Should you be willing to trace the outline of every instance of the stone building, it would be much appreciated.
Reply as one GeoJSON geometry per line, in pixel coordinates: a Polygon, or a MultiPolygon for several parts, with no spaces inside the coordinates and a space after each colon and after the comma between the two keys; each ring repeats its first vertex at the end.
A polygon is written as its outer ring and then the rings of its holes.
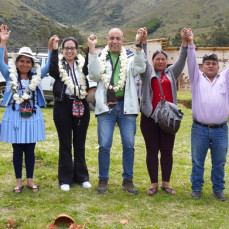
{"type": "MultiPolygon", "coordinates": [[[[178,56],[179,52],[179,47],[169,47],[167,46],[168,42],[168,39],[162,38],[160,39],[154,39],[148,40],[147,51],[147,56],[148,60],[151,64],[151,60],[153,52],[158,49],[162,49],[166,51],[168,54],[168,65],[172,65],[174,63],[178,56]]],[[[196,47],[197,59],[199,66],[201,67],[202,62],[202,58],[205,54],[210,53],[214,53],[218,54],[220,71],[224,71],[229,63],[229,47],[196,47]]],[[[178,81],[178,90],[190,90],[190,83],[188,77],[188,71],[187,64],[186,64],[182,74],[181,75],[178,81]]],[[[135,49],[135,43],[133,42],[129,42],[124,44],[124,47],[128,50],[134,51],[135,49]]]]}

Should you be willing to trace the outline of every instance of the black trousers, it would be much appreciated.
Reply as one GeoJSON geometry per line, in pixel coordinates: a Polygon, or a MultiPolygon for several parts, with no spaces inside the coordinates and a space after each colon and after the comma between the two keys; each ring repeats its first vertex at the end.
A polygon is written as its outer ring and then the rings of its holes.
{"type": "Polygon", "coordinates": [[[161,130],[158,124],[157,124],[150,118],[148,118],[142,114],[141,117],[141,121],[140,125],[143,136],[145,141],[147,154],[146,158],[146,162],[151,182],[152,183],[158,183],[158,172],[159,162],[158,158],[159,150],[161,155],[160,161],[162,177],[162,181],[167,182],[171,181],[170,180],[172,170],[173,162],[173,150],[175,138],[175,135],[168,134],[161,130]]]}
{"type": "Polygon", "coordinates": [[[24,144],[12,144],[13,150],[13,162],[16,179],[18,179],[22,178],[22,174],[23,158],[23,151],[25,155],[26,176],[26,178],[33,178],[34,169],[35,161],[35,154],[34,152],[36,143],[28,143],[24,144]]]}
{"type": "Polygon", "coordinates": [[[61,185],[63,184],[82,183],[89,180],[89,176],[87,167],[85,159],[85,146],[86,136],[90,118],[90,111],[88,103],[84,99],[83,102],[85,108],[83,116],[79,118],[72,115],[72,109],[73,99],[65,98],[64,102],[55,101],[54,106],[53,113],[55,125],[58,133],[59,143],[59,151],[58,174],[59,184],[61,185]],[[72,156],[72,144],[73,142],[74,162],[72,156]]]}

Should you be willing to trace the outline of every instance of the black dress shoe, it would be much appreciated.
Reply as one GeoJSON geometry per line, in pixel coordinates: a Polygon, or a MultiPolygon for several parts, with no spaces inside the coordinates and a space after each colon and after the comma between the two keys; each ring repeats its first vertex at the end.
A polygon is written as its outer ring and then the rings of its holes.
{"type": "Polygon", "coordinates": [[[193,197],[191,198],[199,199],[201,196],[201,191],[192,191],[191,195],[193,197]]]}
{"type": "Polygon", "coordinates": [[[224,201],[226,200],[226,198],[223,192],[214,192],[215,197],[219,200],[224,201]]]}

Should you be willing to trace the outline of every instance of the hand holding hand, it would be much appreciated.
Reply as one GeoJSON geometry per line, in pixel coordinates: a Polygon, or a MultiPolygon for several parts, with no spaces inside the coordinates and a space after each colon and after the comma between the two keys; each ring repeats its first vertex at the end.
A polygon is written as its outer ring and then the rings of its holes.
{"type": "Polygon", "coordinates": [[[147,43],[148,33],[147,34],[147,29],[145,26],[143,29],[143,36],[142,43],[145,44],[147,43]]]}
{"type": "Polygon", "coordinates": [[[191,28],[189,28],[188,30],[187,28],[186,34],[186,38],[189,45],[194,45],[194,39],[193,41],[194,37],[194,36],[191,28]]]}
{"type": "Polygon", "coordinates": [[[136,44],[138,44],[142,42],[143,42],[143,36],[145,35],[142,35],[146,33],[145,32],[144,28],[140,28],[137,30],[136,39],[136,44]]]}
{"type": "Polygon", "coordinates": [[[182,46],[185,47],[187,47],[188,43],[188,41],[186,35],[187,29],[185,28],[184,27],[181,31],[181,32],[182,46]]]}
{"type": "Polygon", "coordinates": [[[49,40],[49,44],[48,45],[49,51],[56,50],[58,49],[58,43],[60,39],[59,38],[57,35],[53,35],[49,40]]]}

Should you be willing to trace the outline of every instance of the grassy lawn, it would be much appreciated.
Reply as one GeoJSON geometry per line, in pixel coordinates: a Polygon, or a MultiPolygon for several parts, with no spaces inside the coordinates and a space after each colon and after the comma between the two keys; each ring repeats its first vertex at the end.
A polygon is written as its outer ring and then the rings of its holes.
{"type": "MultiPolygon", "coordinates": [[[[177,192],[176,196],[170,196],[160,189],[154,197],[146,196],[146,190],[150,183],[145,160],[146,154],[144,141],[139,126],[140,115],[137,121],[137,132],[135,142],[135,147],[134,182],[139,191],[139,195],[133,196],[123,191],[121,187],[122,179],[122,151],[120,135],[118,129],[115,130],[113,146],[111,152],[111,161],[109,187],[109,192],[105,195],[99,195],[97,192],[98,176],[98,164],[97,123],[93,113],[91,113],[91,120],[88,132],[86,146],[86,155],[90,178],[93,188],[89,190],[85,190],[79,185],[73,185],[70,192],[66,192],[60,191],[57,176],[58,152],[58,144],[57,135],[52,118],[52,106],[42,109],[44,115],[46,128],[46,141],[37,143],[36,150],[36,160],[34,180],[39,186],[41,190],[37,193],[33,193],[29,190],[25,188],[22,194],[14,194],[12,191],[15,185],[15,180],[12,159],[12,145],[0,142],[0,228],[7,228],[10,218],[14,219],[15,228],[31,229],[29,228],[42,229],[48,228],[50,224],[59,214],[64,213],[70,216],[80,225],[86,224],[86,228],[130,228],[149,228],[229,228],[228,201],[224,202],[220,202],[215,199],[212,194],[212,185],[210,180],[211,162],[210,154],[209,153],[206,160],[205,177],[205,183],[203,191],[203,197],[199,200],[194,200],[190,197],[191,189],[190,176],[191,170],[190,137],[192,119],[191,110],[180,104],[180,106],[185,115],[180,129],[176,137],[174,152],[174,161],[171,182],[172,186],[177,192]],[[122,220],[127,220],[125,225],[122,220]]],[[[190,92],[178,92],[179,99],[191,100],[190,92]]],[[[228,163],[225,168],[226,172],[226,187],[225,194],[229,198],[228,184],[229,180],[228,163]]],[[[2,118],[4,108],[0,107],[0,118],[2,118]]],[[[25,178],[25,171],[23,175],[25,178]]]]}

